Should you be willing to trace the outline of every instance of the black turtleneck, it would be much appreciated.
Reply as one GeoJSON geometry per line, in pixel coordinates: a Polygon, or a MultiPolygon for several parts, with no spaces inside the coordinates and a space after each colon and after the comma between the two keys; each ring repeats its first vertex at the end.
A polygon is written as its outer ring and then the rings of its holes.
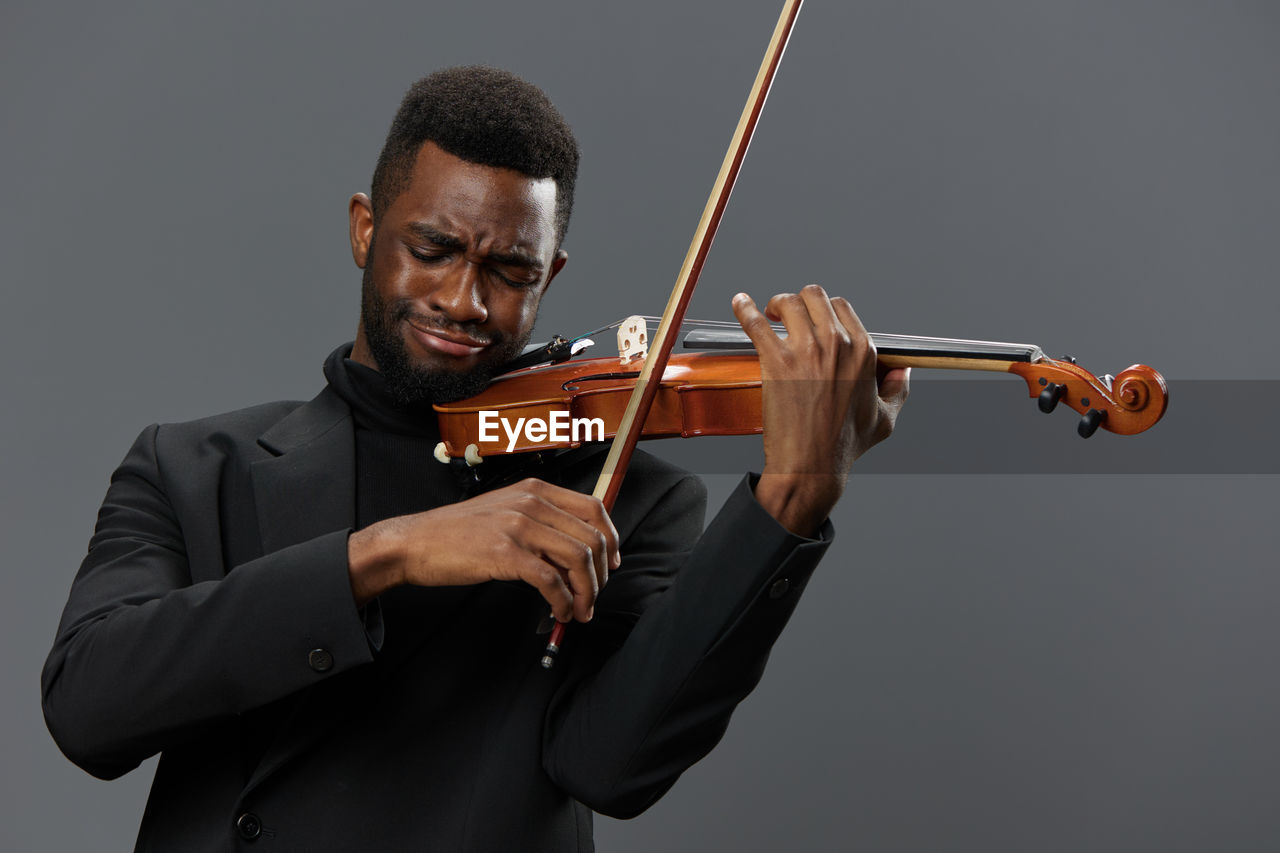
{"type": "Polygon", "coordinates": [[[397,403],[379,372],[349,358],[353,344],[347,343],[332,352],[324,364],[324,374],[332,388],[351,407],[355,428],[356,495],[357,528],[362,528],[387,518],[419,512],[456,501],[463,495],[454,474],[434,457],[434,448],[440,440],[436,414],[428,403],[407,407],[397,403]]]}

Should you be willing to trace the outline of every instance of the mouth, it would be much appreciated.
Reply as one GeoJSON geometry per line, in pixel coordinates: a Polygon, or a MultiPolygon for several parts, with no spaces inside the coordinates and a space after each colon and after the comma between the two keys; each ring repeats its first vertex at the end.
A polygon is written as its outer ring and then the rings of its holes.
{"type": "Polygon", "coordinates": [[[489,346],[490,342],[476,339],[465,335],[446,333],[439,330],[425,328],[410,321],[406,321],[415,339],[426,349],[459,358],[477,355],[482,352],[489,346]]]}

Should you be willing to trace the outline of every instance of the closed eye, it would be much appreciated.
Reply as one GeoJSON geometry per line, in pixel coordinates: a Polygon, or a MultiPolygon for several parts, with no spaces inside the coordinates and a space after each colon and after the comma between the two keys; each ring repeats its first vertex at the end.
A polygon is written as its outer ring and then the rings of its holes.
{"type": "MultiPolygon", "coordinates": [[[[410,246],[409,251],[412,256],[421,263],[428,265],[439,265],[452,259],[456,253],[448,247],[440,247],[432,249],[410,246]]],[[[485,268],[497,281],[507,286],[517,289],[523,289],[536,285],[540,279],[540,275],[530,279],[523,280],[510,278],[500,272],[498,267],[490,265],[485,268]]]]}
{"type": "Polygon", "coordinates": [[[528,288],[536,284],[538,280],[522,280],[512,279],[504,275],[496,269],[491,267],[490,271],[493,276],[506,285],[518,289],[528,288]]]}
{"type": "Polygon", "coordinates": [[[453,252],[448,251],[430,251],[418,248],[410,248],[410,252],[413,257],[422,262],[430,264],[434,264],[450,258],[453,252]]]}

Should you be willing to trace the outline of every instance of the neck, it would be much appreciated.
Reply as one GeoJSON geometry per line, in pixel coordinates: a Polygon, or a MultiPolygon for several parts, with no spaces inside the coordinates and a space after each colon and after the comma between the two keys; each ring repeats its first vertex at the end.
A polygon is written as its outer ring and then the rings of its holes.
{"type": "Polygon", "coordinates": [[[356,338],[349,358],[357,362],[375,370],[380,370],[369,347],[362,321],[358,326],[356,338]]]}

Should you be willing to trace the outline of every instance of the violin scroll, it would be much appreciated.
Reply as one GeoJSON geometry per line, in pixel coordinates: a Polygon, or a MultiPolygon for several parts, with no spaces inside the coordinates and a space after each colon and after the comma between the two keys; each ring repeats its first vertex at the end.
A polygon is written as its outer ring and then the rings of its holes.
{"type": "Polygon", "coordinates": [[[1099,428],[1121,435],[1137,434],[1153,426],[1165,413],[1168,403],[1167,384],[1159,372],[1146,365],[1132,365],[1115,377],[1105,376],[1100,378],[1069,360],[1042,359],[1032,362],[1014,362],[1007,370],[1020,376],[1027,382],[1031,397],[1037,397],[1041,411],[1050,412],[1061,402],[1083,415],[1077,431],[1086,439],[1099,428]]]}

